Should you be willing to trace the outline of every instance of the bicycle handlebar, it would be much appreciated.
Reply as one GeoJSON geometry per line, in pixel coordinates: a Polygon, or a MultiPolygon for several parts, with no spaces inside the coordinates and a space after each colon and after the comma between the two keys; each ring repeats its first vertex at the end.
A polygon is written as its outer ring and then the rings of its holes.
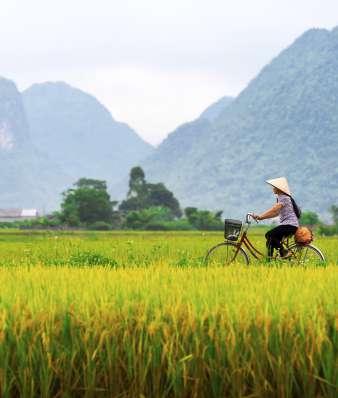
{"type": "Polygon", "coordinates": [[[246,222],[247,224],[251,224],[250,218],[256,221],[256,223],[258,223],[258,219],[257,221],[253,216],[253,214],[254,213],[250,212],[246,214],[246,222]]]}

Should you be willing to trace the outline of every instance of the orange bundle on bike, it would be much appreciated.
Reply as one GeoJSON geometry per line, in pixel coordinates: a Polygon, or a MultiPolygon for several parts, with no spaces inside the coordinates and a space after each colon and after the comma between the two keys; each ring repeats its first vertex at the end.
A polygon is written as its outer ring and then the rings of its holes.
{"type": "Polygon", "coordinates": [[[295,234],[295,242],[298,244],[302,245],[306,245],[310,244],[313,240],[313,233],[309,228],[305,227],[298,227],[295,234]]]}

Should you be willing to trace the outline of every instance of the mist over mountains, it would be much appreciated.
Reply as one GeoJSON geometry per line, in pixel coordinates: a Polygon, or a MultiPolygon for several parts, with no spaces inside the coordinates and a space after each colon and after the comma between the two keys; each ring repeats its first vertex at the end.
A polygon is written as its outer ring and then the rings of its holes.
{"type": "Polygon", "coordinates": [[[206,119],[212,122],[216,120],[222,111],[236,98],[233,97],[225,96],[220,99],[214,103],[209,106],[200,116],[199,119],[206,119]]]}
{"type": "Polygon", "coordinates": [[[338,28],[332,30],[314,29],[306,32],[265,67],[237,98],[224,97],[209,107],[194,121],[178,127],[155,149],[145,142],[127,124],[116,121],[105,107],[94,97],[63,82],[35,84],[20,94],[13,82],[0,77],[0,125],[1,207],[35,207],[49,211],[57,208],[61,199],[60,193],[82,176],[107,180],[113,199],[125,197],[127,177],[131,166],[142,165],[149,181],[163,182],[176,194],[182,205],[225,210],[225,216],[240,217],[248,210],[259,211],[272,204],[273,198],[263,179],[286,175],[301,207],[323,213],[338,199],[338,28]]]}
{"type": "Polygon", "coordinates": [[[0,188],[0,206],[5,208],[14,207],[31,207],[35,206],[42,210],[49,202],[53,207],[57,203],[60,190],[70,179],[65,172],[49,159],[47,155],[38,151],[30,139],[29,128],[21,96],[14,83],[1,77],[0,82],[0,165],[1,169],[0,188]]]}
{"type": "Polygon", "coordinates": [[[116,121],[105,107],[94,97],[78,89],[72,87],[62,82],[52,83],[35,84],[22,93],[25,109],[30,130],[30,136],[36,147],[41,151],[48,154],[54,162],[61,165],[75,180],[84,176],[91,178],[105,179],[110,186],[119,181],[137,162],[146,157],[152,152],[152,147],[138,136],[127,124],[116,121]]]}
{"type": "Polygon", "coordinates": [[[303,208],[317,211],[323,214],[338,197],[338,28],[331,31],[316,28],[305,33],[270,63],[261,72],[237,98],[227,104],[217,117],[210,121],[199,119],[187,125],[182,126],[172,133],[143,164],[150,179],[163,181],[175,192],[183,204],[216,209],[225,209],[225,215],[240,217],[248,210],[261,211],[273,201],[264,179],[287,175],[293,192],[303,208]]]}
{"type": "Polygon", "coordinates": [[[108,110],[92,96],[61,82],[53,83],[36,84],[20,94],[14,83],[6,79],[0,78],[0,163],[2,170],[0,207],[35,207],[50,211],[57,208],[61,199],[61,193],[81,177],[104,179],[112,186],[125,176],[133,165],[150,154],[153,148],[142,140],[128,125],[114,120],[108,110]]]}

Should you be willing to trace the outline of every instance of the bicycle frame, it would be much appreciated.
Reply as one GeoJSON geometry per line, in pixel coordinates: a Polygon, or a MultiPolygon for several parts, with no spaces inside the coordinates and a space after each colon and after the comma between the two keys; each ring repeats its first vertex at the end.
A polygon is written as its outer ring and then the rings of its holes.
{"type": "MultiPolygon", "coordinates": [[[[248,230],[251,224],[250,217],[253,218],[251,213],[247,213],[245,222],[246,226],[245,226],[242,234],[240,239],[238,243],[236,243],[237,249],[234,256],[233,260],[235,260],[240,249],[243,245],[244,245],[249,252],[255,259],[260,260],[265,259],[266,255],[257,249],[252,243],[249,239],[247,235],[248,230]]],[[[282,241],[282,245],[289,247],[289,237],[285,237],[282,241]]]]}
{"type": "Polygon", "coordinates": [[[230,256],[232,257],[226,259],[226,263],[227,265],[235,261],[240,252],[244,256],[245,254],[245,262],[249,264],[249,255],[253,256],[256,260],[262,260],[267,259],[268,261],[281,259],[282,260],[286,259],[290,261],[294,260],[299,264],[304,263],[305,259],[310,256],[310,260],[323,262],[326,259],[319,249],[312,245],[307,245],[303,246],[296,242],[290,244],[290,236],[286,236],[283,238],[281,243],[283,248],[287,250],[289,255],[284,257],[278,257],[278,253],[271,257],[269,257],[255,247],[248,237],[248,233],[251,223],[250,218],[255,219],[252,213],[248,213],[246,216],[245,222],[242,226],[239,237],[236,233],[232,236],[225,234],[225,241],[218,244],[209,249],[204,260],[208,261],[209,257],[216,251],[220,253],[217,249],[226,246],[227,248],[227,255],[228,257],[228,249],[231,245],[230,256]],[[304,247],[306,250],[304,255],[303,251],[304,247]],[[306,255],[309,249],[309,256],[306,255]]]}
{"type": "Polygon", "coordinates": [[[247,229],[242,235],[241,239],[239,243],[240,246],[244,245],[247,248],[251,255],[257,259],[261,259],[265,258],[265,254],[264,254],[257,249],[251,242],[247,236],[247,229]]]}
{"type": "Polygon", "coordinates": [[[244,245],[252,256],[257,259],[259,260],[265,258],[265,254],[260,251],[252,244],[247,235],[247,232],[251,224],[248,218],[248,216],[252,216],[249,214],[247,214],[246,219],[246,227],[245,227],[239,242],[236,244],[237,248],[236,252],[234,256],[234,260],[236,258],[240,248],[244,245]]]}

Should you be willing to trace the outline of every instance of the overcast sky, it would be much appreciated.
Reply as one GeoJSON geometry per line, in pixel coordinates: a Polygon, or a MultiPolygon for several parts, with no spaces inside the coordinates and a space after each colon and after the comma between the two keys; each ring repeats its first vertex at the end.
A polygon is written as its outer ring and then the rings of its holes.
{"type": "Polygon", "coordinates": [[[0,0],[0,75],[14,80],[21,91],[36,82],[53,81],[64,81],[92,94],[109,109],[115,119],[126,122],[132,127],[147,141],[156,144],[181,123],[194,119],[210,104],[224,95],[237,95],[260,70],[268,62],[306,30],[313,27],[318,27],[330,29],[338,24],[338,0],[132,0],[56,0],[0,0]]]}

